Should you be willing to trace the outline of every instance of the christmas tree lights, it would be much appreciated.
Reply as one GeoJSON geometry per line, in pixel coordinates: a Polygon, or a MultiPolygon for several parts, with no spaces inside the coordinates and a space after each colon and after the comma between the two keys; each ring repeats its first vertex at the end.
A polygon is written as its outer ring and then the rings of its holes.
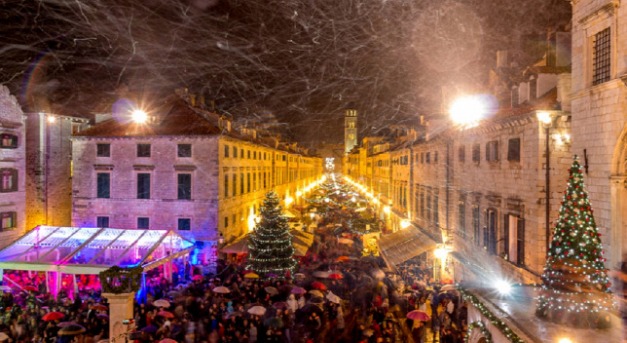
{"type": "Polygon", "coordinates": [[[603,256],[603,248],[601,242],[601,235],[598,231],[583,180],[581,167],[576,155],[570,169],[568,185],[563,198],[558,220],[553,230],[553,236],[549,249],[542,279],[543,284],[538,301],[536,313],[539,317],[558,323],[581,327],[603,328],[609,326],[609,312],[614,305],[610,292],[610,283],[605,264],[606,260],[603,256]]]}
{"type": "Polygon", "coordinates": [[[248,263],[247,268],[259,274],[268,277],[275,275],[280,277],[285,275],[288,271],[293,274],[298,262],[293,258],[294,250],[292,243],[292,237],[288,223],[287,217],[282,214],[282,209],[279,205],[279,199],[276,193],[272,191],[267,193],[261,208],[261,217],[254,230],[249,236],[248,246],[249,250],[248,263]]]}

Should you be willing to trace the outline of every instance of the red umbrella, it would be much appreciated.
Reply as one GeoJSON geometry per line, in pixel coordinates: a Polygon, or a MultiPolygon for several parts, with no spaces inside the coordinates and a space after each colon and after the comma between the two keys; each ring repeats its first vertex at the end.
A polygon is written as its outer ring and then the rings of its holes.
{"type": "Polygon", "coordinates": [[[39,290],[39,289],[33,286],[25,286],[23,289],[27,291],[29,291],[38,292],[39,290]]]}
{"type": "Polygon", "coordinates": [[[174,318],[174,314],[168,311],[161,311],[156,314],[159,316],[161,316],[165,318],[174,318]]]}
{"type": "Polygon", "coordinates": [[[96,304],[92,306],[92,310],[93,309],[97,311],[107,311],[108,309],[108,307],[102,304],[96,304]]]}
{"type": "Polygon", "coordinates": [[[174,340],[169,338],[164,338],[166,339],[162,339],[162,340],[158,342],[161,343],[176,343],[178,342],[174,340]]]}
{"type": "Polygon", "coordinates": [[[343,275],[339,273],[333,273],[328,276],[329,279],[334,279],[336,280],[343,279],[343,275]]]}
{"type": "Polygon", "coordinates": [[[201,275],[197,275],[199,274],[195,275],[192,278],[193,281],[199,281],[203,280],[203,276],[201,275]]]}
{"type": "Polygon", "coordinates": [[[326,290],[327,288],[328,287],[324,284],[318,281],[313,281],[315,282],[312,282],[311,286],[316,289],[322,290],[326,290]]]}
{"type": "Polygon", "coordinates": [[[429,315],[426,313],[422,311],[418,310],[413,310],[407,314],[407,318],[414,320],[423,321],[429,321],[430,319],[429,315]]]}
{"type": "Polygon", "coordinates": [[[46,313],[42,318],[42,320],[46,321],[50,321],[59,320],[65,317],[65,314],[61,312],[54,311],[52,312],[46,313]]]}

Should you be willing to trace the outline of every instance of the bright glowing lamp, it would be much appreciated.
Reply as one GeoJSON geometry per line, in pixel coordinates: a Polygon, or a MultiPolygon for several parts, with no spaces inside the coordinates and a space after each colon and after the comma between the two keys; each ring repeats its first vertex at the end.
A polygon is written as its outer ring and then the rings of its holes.
{"type": "Polygon", "coordinates": [[[573,343],[573,341],[569,338],[565,337],[558,339],[558,343],[573,343]]]}
{"type": "Polygon", "coordinates": [[[512,285],[508,282],[504,280],[500,280],[495,283],[495,287],[497,291],[498,292],[502,295],[508,295],[511,293],[512,289],[512,285]]]}
{"type": "Polygon", "coordinates": [[[140,109],[134,109],[131,114],[131,118],[135,123],[142,124],[147,122],[148,118],[148,116],[146,112],[140,109]]]}
{"type": "Polygon", "coordinates": [[[409,220],[405,219],[403,219],[402,221],[401,219],[400,226],[403,230],[404,229],[410,226],[410,224],[409,220]]]}
{"type": "Polygon", "coordinates": [[[487,112],[486,103],[478,96],[466,96],[457,99],[453,102],[449,110],[450,118],[455,123],[464,126],[475,126],[477,122],[484,118],[487,112]]]}
{"type": "Polygon", "coordinates": [[[291,205],[293,203],[294,199],[292,197],[288,196],[287,196],[285,200],[286,207],[291,205]]]}
{"type": "Polygon", "coordinates": [[[550,113],[545,111],[539,111],[541,112],[537,112],[537,119],[543,124],[547,126],[550,126],[552,122],[552,118],[550,113]]]}
{"type": "Polygon", "coordinates": [[[52,123],[51,124],[56,122],[56,117],[54,116],[49,116],[51,115],[47,116],[47,119],[48,123],[52,123]]]}
{"type": "Polygon", "coordinates": [[[383,209],[384,213],[388,214],[392,211],[391,210],[390,206],[385,206],[383,209]]]}
{"type": "Polygon", "coordinates": [[[303,193],[299,190],[300,191],[298,191],[295,193],[296,197],[301,197],[303,193]]]}
{"type": "Polygon", "coordinates": [[[438,248],[434,250],[434,256],[439,259],[442,260],[446,259],[446,258],[448,254],[448,250],[444,248],[438,248]]]}

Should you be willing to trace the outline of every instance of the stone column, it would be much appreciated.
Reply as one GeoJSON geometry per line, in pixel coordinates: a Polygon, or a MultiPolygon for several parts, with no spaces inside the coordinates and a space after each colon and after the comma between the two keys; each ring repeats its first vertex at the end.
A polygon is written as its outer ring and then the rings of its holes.
{"type": "Polygon", "coordinates": [[[134,308],[134,297],[135,293],[123,293],[119,294],[109,293],[104,293],[101,295],[108,300],[109,306],[109,320],[110,324],[109,335],[109,342],[127,342],[125,335],[131,331],[131,324],[124,324],[125,321],[133,318],[134,308]]]}

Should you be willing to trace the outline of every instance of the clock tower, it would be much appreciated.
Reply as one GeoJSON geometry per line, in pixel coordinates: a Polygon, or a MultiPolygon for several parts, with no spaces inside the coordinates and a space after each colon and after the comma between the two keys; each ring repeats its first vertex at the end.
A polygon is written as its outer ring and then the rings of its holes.
{"type": "Polygon", "coordinates": [[[347,109],[345,112],[345,153],[347,153],[353,149],[357,144],[357,110],[353,109],[347,109]]]}

